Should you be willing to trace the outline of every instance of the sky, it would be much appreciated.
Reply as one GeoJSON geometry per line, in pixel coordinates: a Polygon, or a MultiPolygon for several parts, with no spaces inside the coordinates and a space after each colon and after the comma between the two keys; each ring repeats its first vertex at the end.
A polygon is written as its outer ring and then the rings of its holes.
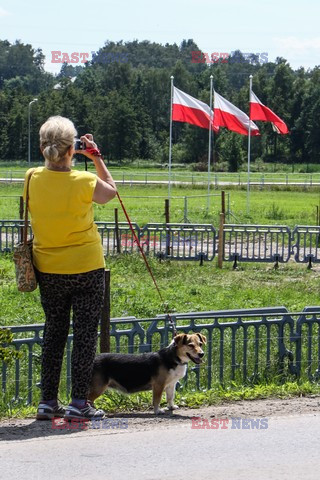
{"type": "MultiPolygon", "coordinates": [[[[183,39],[193,39],[200,49],[210,55],[214,52],[229,53],[235,50],[240,50],[245,53],[266,54],[269,61],[274,61],[278,57],[285,57],[294,69],[301,67],[312,68],[320,63],[320,0],[308,0],[304,3],[296,0],[219,0],[163,0],[155,2],[151,0],[76,0],[56,0],[52,2],[36,0],[0,0],[0,39],[13,43],[17,40],[30,44],[35,48],[41,48],[46,57],[45,70],[54,73],[59,73],[62,63],[52,63],[53,51],[62,53],[57,58],[62,59],[62,54],[67,53],[70,58],[72,52],[87,53],[90,61],[93,53],[103,46],[107,40],[114,41],[148,40],[163,44],[168,43],[180,44],[183,39]]],[[[79,62],[72,65],[81,65],[79,57],[79,62]]]]}

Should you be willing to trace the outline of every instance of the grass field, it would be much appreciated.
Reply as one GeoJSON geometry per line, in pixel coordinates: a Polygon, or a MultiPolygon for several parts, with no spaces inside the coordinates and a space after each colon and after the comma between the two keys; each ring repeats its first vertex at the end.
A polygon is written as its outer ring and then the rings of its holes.
{"type": "MultiPolygon", "coordinates": [[[[226,207],[230,209],[230,215],[226,217],[228,223],[274,224],[291,226],[298,225],[315,225],[317,221],[317,209],[320,203],[320,189],[315,187],[286,190],[266,187],[262,190],[252,188],[250,196],[250,214],[247,216],[247,193],[245,189],[226,189],[226,207]]],[[[172,187],[172,196],[170,204],[170,221],[183,223],[185,219],[192,223],[210,223],[218,227],[219,214],[221,210],[221,190],[211,190],[210,205],[207,212],[207,188],[185,187],[172,187]]],[[[132,220],[142,226],[154,222],[161,223],[165,222],[164,205],[168,194],[167,187],[155,186],[125,186],[121,185],[117,188],[132,220]]],[[[22,184],[0,184],[0,219],[19,219],[19,197],[22,193],[23,188],[22,184]]],[[[95,205],[95,220],[106,221],[114,221],[114,209],[119,208],[119,221],[126,221],[117,199],[106,205],[95,205]]]]}
{"type": "MultiPolygon", "coordinates": [[[[302,183],[306,185],[310,185],[314,182],[320,183],[320,171],[315,169],[315,171],[307,172],[302,172],[298,171],[294,172],[282,171],[251,171],[250,176],[250,181],[261,183],[265,182],[302,183]]],[[[167,166],[148,168],[140,168],[132,166],[113,166],[109,166],[115,180],[128,182],[138,180],[146,184],[155,180],[168,181],[168,170],[167,166]]],[[[190,182],[193,184],[200,182],[207,183],[208,179],[208,172],[198,172],[188,168],[174,168],[171,172],[171,181],[190,182]]],[[[247,184],[247,171],[240,171],[235,173],[227,172],[215,172],[211,171],[210,176],[210,182],[234,182],[238,184],[247,184]]],[[[26,164],[9,166],[4,166],[0,164],[0,177],[9,179],[14,178],[23,178],[27,168],[26,164]]],[[[77,163],[76,168],[79,170],[84,170],[84,163],[77,163]]],[[[93,165],[88,162],[88,169],[94,171],[93,165]]],[[[38,166],[43,164],[32,164],[32,166],[38,166]]]]}
{"type": "MultiPolygon", "coordinates": [[[[320,285],[319,271],[316,267],[312,270],[307,270],[306,265],[286,264],[275,270],[269,265],[242,264],[240,269],[236,271],[232,270],[232,265],[225,263],[222,270],[218,269],[215,262],[204,264],[201,268],[197,263],[187,262],[160,262],[150,258],[151,265],[158,282],[164,298],[172,312],[183,312],[279,306],[285,306],[290,311],[301,311],[306,305],[319,305],[320,295],[320,285]]],[[[140,256],[124,256],[107,258],[107,266],[111,272],[111,316],[118,317],[134,315],[138,318],[151,317],[164,311],[151,279],[140,256]]],[[[32,293],[21,293],[16,290],[13,265],[10,255],[1,255],[0,260],[0,325],[9,325],[42,323],[44,319],[38,290],[32,293]]]]}
{"type": "MultiPolygon", "coordinates": [[[[292,174],[311,174],[316,173],[320,174],[320,167],[319,163],[298,163],[292,164],[291,162],[285,163],[267,163],[260,161],[255,161],[252,157],[251,162],[251,172],[254,174],[292,174]]],[[[113,170],[129,172],[160,172],[158,171],[166,172],[168,167],[168,163],[159,163],[146,159],[127,160],[118,161],[106,160],[113,170]]],[[[27,160],[5,160],[0,158],[0,170],[12,170],[17,171],[25,169],[27,164],[27,160]]],[[[196,174],[198,165],[193,163],[172,163],[172,172],[192,172],[196,174]]],[[[240,165],[238,170],[241,174],[247,172],[247,161],[240,165]]],[[[81,168],[84,164],[82,156],[76,157],[77,164],[77,168],[81,168]]],[[[221,165],[211,165],[212,172],[221,172],[221,165]]],[[[31,163],[36,166],[41,163],[31,163]]],[[[207,172],[207,167],[204,171],[207,172]]]]}

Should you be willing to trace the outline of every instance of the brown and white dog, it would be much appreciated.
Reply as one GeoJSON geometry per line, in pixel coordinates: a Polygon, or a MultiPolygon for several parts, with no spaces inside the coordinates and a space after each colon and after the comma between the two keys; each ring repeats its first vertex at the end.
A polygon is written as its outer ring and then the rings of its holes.
{"type": "Polygon", "coordinates": [[[155,414],[165,413],[166,410],[173,410],[179,408],[174,401],[176,383],[186,374],[187,364],[190,360],[196,364],[200,364],[204,355],[202,347],[206,342],[206,337],[199,333],[194,334],[177,334],[168,347],[162,349],[157,352],[140,354],[120,354],[106,353],[98,355],[95,359],[91,384],[88,399],[93,402],[108,388],[115,389],[123,393],[131,393],[148,390],[153,390],[153,405],[155,414]],[[161,396],[165,390],[168,405],[168,409],[160,409],[161,396]]]}

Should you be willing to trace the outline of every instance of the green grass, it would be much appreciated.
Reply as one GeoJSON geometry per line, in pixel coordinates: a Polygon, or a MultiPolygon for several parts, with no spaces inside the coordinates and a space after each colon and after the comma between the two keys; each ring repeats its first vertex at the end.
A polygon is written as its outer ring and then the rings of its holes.
{"type": "MultiPolygon", "coordinates": [[[[226,208],[231,211],[227,218],[227,223],[281,224],[290,226],[299,225],[315,225],[317,221],[317,206],[320,211],[320,187],[312,187],[308,185],[310,181],[310,174],[298,174],[290,175],[290,180],[307,182],[305,187],[266,186],[262,189],[252,186],[250,196],[250,211],[247,215],[247,196],[246,187],[225,187],[226,195],[226,208]]],[[[186,219],[192,223],[210,223],[218,227],[219,215],[221,208],[221,189],[212,188],[209,209],[207,199],[207,189],[206,185],[172,187],[170,207],[170,219],[171,223],[182,222],[186,219]],[[185,211],[185,198],[187,198],[187,211],[185,211]]],[[[124,185],[119,184],[118,189],[132,221],[141,226],[154,222],[162,224],[165,220],[165,200],[168,196],[168,187],[147,185],[136,186],[124,185]]],[[[23,188],[22,184],[0,184],[0,219],[19,219],[19,197],[22,193],[23,188]]],[[[134,179],[157,178],[167,179],[167,169],[157,169],[143,170],[130,166],[111,167],[114,178],[121,180],[124,174],[126,179],[134,179]]],[[[114,209],[119,208],[119,221],[125,221],[125,217],[117,200],[113,201],[106,205],[95,205],[95,221],[114,221],[114,209]]],[[[192,174],[195,181],[200,180],[207,181],[207,173],[193,172],[177,168],[172,171],[177,180],[191,180],[186,176],[192,174]]],[[[17,165],[13,162],[12,168],[0,163],[0,176],[8,172],[8,168],[18,176],[19,170],[21,179],[27,167],[26,163],[17,165]]],[[[219,174],[219,179],[223,180],[232,179],[236,181],[241,176],[242,181],[246,183],[246,173],[242,172],[238,174],[219,174]]],[[[284,180],[287,174],[282,172],[264,174],[266,181],[268,176],[276,180],[284,180]]],[[[251,181],[261,179],[261,173],[252,173],[251,181]]],[[[314,180],[320,181],[320,172],[314,176],[314,180]]],[[[78,164],[76,168],[83,169],[83,164],[78,164]]]]}
{"type": "MultiPolygon", "coordinates": [[[[308,186],[314,182],[320,182],[320,168],[318,167],[313,171],[308,173],[304,172],[270,171],[251,171],[250,176],[250,181],[262,184],[265,182],[281,182],[286,184],[295,183],[301,183],[308,186]]],[[[146,184],[155,180],[168,181],[168,166],[156,167],[144,167],[143,169],[131,166],[126,167],[122,166],[113,166],[112,163],[109,167],[115,180],[128,182],[136,180],[146,184]]],[[[207,185],[208,177],[207,169],[205,172],[198,172],[188,168],[175,168],[171,170],[171,181],[189,182],[193,184],[201,182],[207,185]]],[[[248,179],[247,170],[236,172],[218,172],[210,171],[210,182],[233,182],[237,184],[246,184],[248,179]]],[[[14,178],[23,179],[28,166],[25,164],[18,166],[0,166],[0,177],[10,180],[14,178]]],[[[75,168],[79,170],[84,170],[84,163],[77,163],[75,168]]],[[[92,163],[88,163],[88,170],[95,172],[92,163]]],[[[37,167],[43,164],[31,164],[31,166],[37,167]]]]}
{"type": "MultiPolygon", "coordinates": [[[[306,396],[320,393],[320,385],[312,383],[308,381],[288,381],[280,383],[275,382],[252,385],[242,385],[230,382],[229,384],[224,386],[217,384],[210,390],[198,391],[192,391],[185,389],[176,392],[175,401],[180,407],[197,408],[205,406],[218,405],[227,402],[246,400],[253,400],[269,398],[288,398],[298,396],[306,396]]],[[[97,400],[96,404],[101,408],[110,413],[135,410],[149,410],[152,403],[152,396],[151,392],[145,392],[128,396],[120,394],[117,392],[109,391],[97,400]]],[[[166,406],[165,398],[163,395],[162,407],[166,406]]]]}
{"type": "MultiPolygon", "coordinates": [[[[198,263],[186,262],[159,262],[154,259],[150,259],[152,269],[171,312],[184,312],[197,311],[284,306],[290,311],[301,311],[306,305],[319,305],[319,274],[317,270],[307,270],[306,266],[292,263],[281,265],[278,270],[274,270],[272,265],[241,264],[239,270],[234,271],[231,264],[225,263],[222,270],[218,269],[215,262],[204,264],[201,268],[198,263]]],[[[107,258],[107,266],[111,271],[111,317],[134,316],[141,318],[147,318],[163,312],[163,307],[141,257],[128,255],[124,256],[107,258]]],[[[17,291],[14,278],[14,269],[10,255],[1,255],[0,260],[0,325],[9,325],[39,323],[44,321],[38,290],[31,293],[22,293],[17,291]]]]}
{"type": "MultiPolygon", "coordinates": [[[[291,226],[298,225],[315,225],[317,220],[316,215],[320,202],[320,188],[313,187],[308,189],[301,188],[297,190],[286,191],[282,189],[266,188],[262,190],[252,189],[250,196],[250,214],[247,216],[247,193],[245,189],[226,189],[226,208],[230,207],[231,214],[227,218],[227,223],[278,224],[291,226]]],[[[215,196],[211,197],[209,210],[207,213],[207,192],[205,188],[185,187],[173,187],[170,205],[170,219],[172,223],[184,221],[185,213],[185,197],[187,197],[187,219],[192,223],[210,223],[218,228],[219,216],[221,209],[221,190],[211,190],[215,196]]],[[[141,227],[149,223],[165,223],[165,200],[168,194],[167,187],[129,186],[119,185],[118,190],[131,219],[141,227]]],[[[0,219],[19,219],[19,198],[23,190],[22,184],[0,184],[0,219]]],[[[95,221],[114,221],[114,209],[117,208],[119,213],[119,221],[126,221],[118,201],[116,199],[105,205],[94,205],[95,221]]]]}
{"type": "MultiPolygon", "coordinates": [[[[292,164],[288,158],[288,163],[265,163],[261,161],[255,161],[251,158],[251,172],[261,174],[273,174],[277,173],[292,174],[303,174],[320,173],[320,167],[319,163],[315,163],[292,164]]],[[[157,171],[167,171],[168,164],[155,162],[147,159],[140,159],[132,160],[125,159],[118,162],[114,161],[106,162],[115,170],[128,172],[157,171]]],[[[0,170],[7,171],[9,170],[16,171],[26,169],[28,164],[26,160],[6,160],[0,159],[0,170]]],[[[192,172],[197,173],[197,168],[200,164],[189,163],[172,163],[172,172],[192,172]]],[[[239,173],[247,173],[247,163],[243,162],[239,168],[239,173]]],[[[84,166],[83,157],[77,158],[77,168],[81,168],[84,166]]],[[[219,167],[216,163],[212,168],[215,172],[220,173],[219,167]]],[[[36,166],[42,164],[42,162],[32,162],[31,165],[36,166]]],[[[207,168],[204,169],[207,173],[207,168]]]]}

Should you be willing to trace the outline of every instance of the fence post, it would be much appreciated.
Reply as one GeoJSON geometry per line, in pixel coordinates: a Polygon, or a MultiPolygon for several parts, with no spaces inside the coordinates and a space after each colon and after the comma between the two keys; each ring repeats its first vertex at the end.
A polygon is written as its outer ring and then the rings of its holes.
{"type": "Polygon", "coordinates": [[[225,220],[225,215],[224,213],[220,213],[219,233],[218,234],[218,268],[222,268],[223,263],[224,243],[224,234],[223,232],[225,220]]]}
{"type": "MultiPolygon", "coordinates": [[[[166,225],[170,223],[170,201],[169,199],[165,199],[165,221],[166,225]]],[[[166,237],[166,255],[170,256],[170,234],[167,230],[166,237]]]]}
{"type": "Polygon", "coordinates": [[[101,318],[100,337],[100,353],[106,353],[110,352],[110,270],[105,270],[105,287],[103,307],[101,318]]]}
{"type": "Polygon", "coordinates": [[[121,252],[121,244],[119,232],[118,212],[118,208],[116,208],[114,209],[115,217],[115,227],[116,245],[117,253],[120,254],[121,252]]]}
{"type": "Polygon", "coordinates": [[[225,191],[221,191],[221,213],[225,214],[225,191]]]}
{"type": "Polygon", "coordinates": [[[189,222],[188,217],[188,198],[186,195],[184,198],[184,223],[188,223],[189,222]]]}
{"type": "MultiPolygon", "coordinates": [[[[23,196],[20,196],[19,201],[20,199],[19,206],[19,219],[22,220],[23,220],[24,208],[24,203],[23,196]]],[[[20,238],[20,242],[24,241],[23,240],[23,228],[22,226],[19,230],[20,238]]]]}

